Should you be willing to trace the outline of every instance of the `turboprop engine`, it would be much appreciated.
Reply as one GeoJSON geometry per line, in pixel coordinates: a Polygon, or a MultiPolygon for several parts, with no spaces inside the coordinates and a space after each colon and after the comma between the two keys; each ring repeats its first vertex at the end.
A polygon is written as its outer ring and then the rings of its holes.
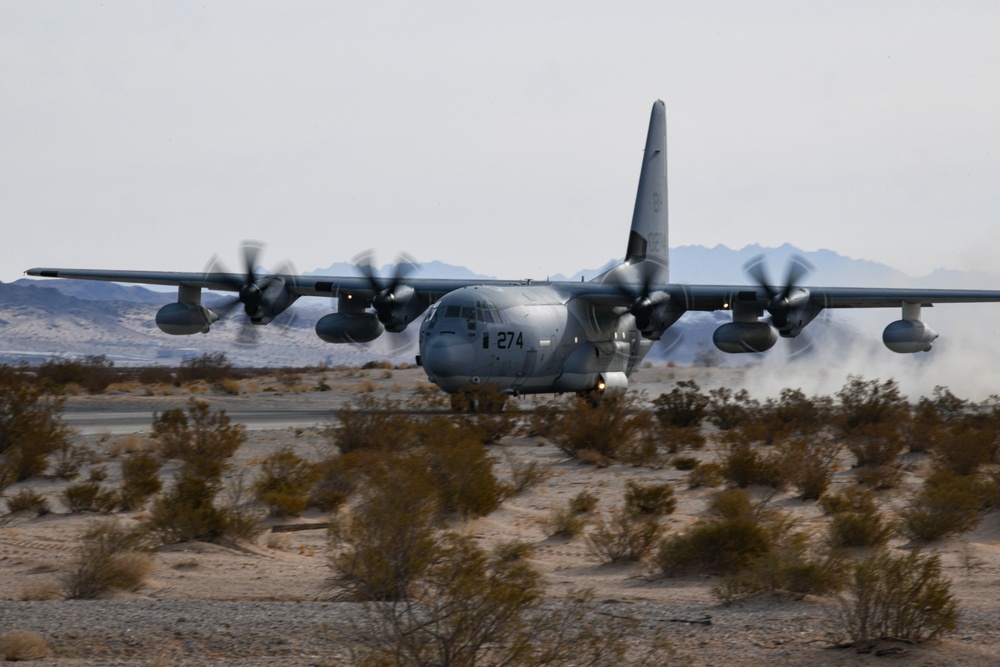
{"type": "Polygon", "coordinates": [[[324,341],[330,343],[365,343],[376,339],[386,329],[374,313],[362,312],[346,312],[329,314],[319,319],[315,326],[316,333],[324,341]]]}
{"type": "Polygon", "coordinates": [[[218,315],[198,303],[187,303],[175,302],[163,306],[157,313],[155,317],[156,324],[161,331],[171,335],[189,335],[197,333],[208,333],[212,324],[219,319],[218,315]]]}

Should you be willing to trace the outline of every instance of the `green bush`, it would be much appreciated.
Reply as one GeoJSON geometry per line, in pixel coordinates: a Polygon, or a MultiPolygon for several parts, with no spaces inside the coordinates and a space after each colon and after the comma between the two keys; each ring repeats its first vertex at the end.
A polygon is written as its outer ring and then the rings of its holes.
{"type": "Polygon", "coordinates": [[[158,474],[162,466],[161,462],[147,452],[133,452],[126,457],[121,465],[122,479],[122,486],[120,494],[123,509],[132,510],[141,509],[149,497],[159,492],[163,488],[158,474]]]}
{"type": "Polygon", "coordinates": [[[768,486],[775,489],[783,489],[789,478],[784,458],[778,453],[767,452],[759,445],[755,445],[744,438],[742,432],[730,431],[725,434],[726,452],[721,464],[723,477],[729,484],[741,488],[756,485],[768,486]]]}
{"type": "Polygon", "coordinates": [[[856,457],[858,466],[886,466],[892,464],[906,446],[902,430],[909,420],[910,407],[900,393],[898,385],[893,379],[880,383],[876,380],[866,381],[859,376],[852,375],[838,394],[837,426],[848,448],[856,457]]]}
{"type": "Polygon", "coordinates": [[[335,581],[357,600],[398,600],[410,596],[412,583],[427,571],[436,557],[440,547],[435,529],[439,514],[438,500],[426,468],[414,457],[404,457],[372,470],[365,499],[348,515],[334,522],[330,529],[331,542],[337,547],[330,560],[335,581]]]}
{"type": "Polygon", "coordinates": [[[62,399],[46,395],[40,387],[31,383],[25,375],[5,366],[0,366],[0,491],[10,484],[44,473],[48,466],[49,456],[54,452],[68,445],[68,432],[61,420],[62,399]]]}
{"type": "Polygon", "coordinates": [[[426,466],[438,499],[440,510],[446,513],[455,513],[465,517],[485,516],[497,508],[508,491],[499,481],[494,472],[494,459],[473,432],[463,428],[444,416],[419,423],[416,433],[419,450],[409,455],[418,457],[426,466]]]}
{"type": "Polygon", "coordinates": [[[254,493],[259,502],[266,506],[272,516],[298,516],[308,505],[313,484],[317,478],[317,467],[297,455],[290,448],[285,448],[265,458],[253,486],[254,493]]]}
{"type": "Polygon", "coordinates": [[[828,525],[828,544],[834,549],[875,547],[884,545],[893,534],[893,528],[879,511],[872,492],[863,488],[855,488],[831,495],[824,495],[820,500],[821,507],[832,517],[828,525]]]}
{"type": "Polygon", "coordinates": [[[229,524],[227,513],[221,508],[216,506],[215,499],[221,487],[221,483],[215,479],[207,479],[183,471],[175,477],[173,487],[154,501],[145,525],[164,544],[178,543],[196,540],[216,540],[226,535],[229,524]]]}
{"type": "Polygon", "coordinates": [[[548,435],[561,450],[574,457],[580,457],[582,452],[592,452],[601,458],[616,459],[621,452],[646,434],[651,424],[650,414],[639,408],[635,396],[627,394],[621,397],[605,398],[596,405],[592,405],[583,398],[575,397],[562,412],[553,412],[548,417],[551,421],[547,430],[548,435]]]}
{"type": "Polygon", "coordinates": [[[666,426],[686,428],[700,426],[704,418],[711,398],[701,393],[699,385],[693,380],[677,381],[677,386],[668,393],[662,394],[653,401],[654,413],[659,421],[666,426]]]}
{"type": "Polygon", "coordinates": [[[932,476],[912,500],[909,506],[900,513],[903,532],[909,537],[920,542],[932,542],[950,535],[960,534],[975,528],[979,521],[978,510],[980,505],[979,490],[975,480],[950,473],[943,472],[932,476]]]}
{"type": "Polygon", "coordinates": [[[853,570],[847,596],[842,602],[841,620],[844,630],[859,651],[867,651],[879,640],[921,641],[939,636],[951,631],[956,627],[958,616],[957,604],[950,590],[950,583],[941,573],[940,560],[937,555],[924,555],[918,550],[914,550],[897,558],[885,551],[877,552],[856,565],[853,570]]]}

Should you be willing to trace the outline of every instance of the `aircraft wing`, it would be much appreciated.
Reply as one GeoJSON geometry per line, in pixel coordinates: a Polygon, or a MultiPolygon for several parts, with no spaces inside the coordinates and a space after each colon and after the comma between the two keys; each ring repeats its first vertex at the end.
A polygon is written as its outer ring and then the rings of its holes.
{"type": "MultiPolygon", "coordinates": [[[[1000,302],[1000,291],[978,290],[819,287],[804,286],[798,289],[807,295],[810,303],[823,308],[877,308],[898,307],[905,303],[930,306],[936,303],[965,303],[1000,302]]],[[[669,285],[663,289],[671,295],[671,302],[684,305],[686,310],[709,311],[729,308],[736,302],[756,302],[765,307],[773,298],[762,288],[751,286],[669,285]]],[[[772,287],[772,293],[781,291],[779,287],[772,287]]]]}
{"type": "MultiPolygon", "coordinates": [[[[29,276],[127,283],[194,287],[220,291],[239,291],[238,287],[247,277],[242,274],[207,272],[172,272],[46,268],[31,268],[24,273],[29,276]]],[[[327,276],[279,274],[273,277],[281,278],[291,293],[300,296],[338,297],[343,293],[369,297],[376,295],[375,284],[387,289],[391,283],[391,279],[375,277],[371,280],[363,276],[327,276]]],[[[472,285],[515,285],[528,283],[523,281],[443,279],[411,279],[405,281],[408,286],[433,300],[453,290],[472,285]]]]}

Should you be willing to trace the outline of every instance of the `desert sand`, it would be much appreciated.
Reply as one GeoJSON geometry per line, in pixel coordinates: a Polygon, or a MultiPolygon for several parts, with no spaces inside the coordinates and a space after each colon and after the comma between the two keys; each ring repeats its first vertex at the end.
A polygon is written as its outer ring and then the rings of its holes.
{"type": "MultiPolygon", "coordinates": [[[[44,516],[8,515],[0,519],[0,635],[14,629],[36,631],[49,641],[50,655],[30,665],[302,665],[347,664],[344,633],[359,612],[358,603],[340,601],[329,583],[328,549],[324,515],[313,510],[295,519],[267,519],[270,530],[255,542],[223,545],[196,542],[165,547],[155,555],[155,569],[140,591],[92,601],[52,599],[61,573],[67,568],[85,530],[98,521],[140,521],[143,512],[122,512],[112,516],[68,512],[57,497],[68,482],[48,478],[27,480],[6,490],[8,495],[28,486],[48,496],[53,512],[44,516]],[[290,523],[317,528],[287,531],[280,526],[290,523]]],[[[499,476],[507,475],[508,460],[537,460],[552,473],[539,485],[505,500],[500,509],[483,518],[452,525],[488,546],[518,538],[536,546],[529,562],[544,575],[552,605],[573,589],[593,588],[597,603],[594,613],[638,619],[645,629],[661,628],[674,647],[674,655],[663,657],[663,664],[720,665],[844,665],[884,663],[904,665],[1000,665],[1000,523],[996,514],[987,514],[975,531],[928,547],[940,556],[962,612],[957,630],[944,638],[919,645],[899,644],[879,647],[885,658],[836,647],[846,639],[836,617],[840,608],[835,598],[759,596],[741,604],[723,606],[709,593],[714,579],[706,576],[665,577],[649,564],[602,566],[588,550],[586,538],[553,538],[546,533],[545,518],[583,489],[599,496],[598,514],[609,515],[621,504],[627,480],[674,483],[679,506],[665,521],[669,531],[683,529],[702,516],[712,489],[687,489],[686,473],[669,467],[647,468],[617,464],[603,469],[580,464],[541,439],[509,436],[493,447],[499,476]]],[[[361,390],[402,398],[428,383],[419,370],[325,372],[322,377],[333,389],[325,392],[308,391],[321,376],[243,381],[239,397],[206,390],[196,396],[235,413],[265,404],[270,408],[333,410],[361,390]]],[[[262,457],[287,445],[303,456],[316,458],[330,447],[323,418],[294,425],[251,424],[246,444],[236,453],[233,469],[253,474],[262,457]]],[[[139,385],[98,396],[69,396],[67,411],[162,410],[172,405],[183,407],[191,396],[187,391],[151,396],[139,385]]],[[[746,382],[745,370],[657,368],[639,370],[633,385],[651,398],[672,388],[676,380],[695,377],[704,389],[722,385],[738,388],[746,382]]],[[[119,484],[122,451],[146,445],[146,432],[120,433],[96,425],[72,436],[95,450],[94,460],[84,468],[103,466],[107,471],[106,486],[119,484]]],[[[816,503],[799,501],[791,490],[773,497],[771,503],[819,532],[825,521],[816,503]]],[[[907,491],[920,485],[927,461],[904,460],[904,483],[880,497],[883,508],[896,508],[907,491]]],[[[856,484],[845,457],[834,485],[856,484]]],[[[708,461],[718,453],[712,443],[696,455],[708,461]]],[[[536,399],[519,399],[514,409],[530,410],[536,399]]],[[[160,473],[167,482],[177,468],[166,464],[160,473]]],[[[898,537],[889,544],[894,549],[908,548],[898,537]]]]}

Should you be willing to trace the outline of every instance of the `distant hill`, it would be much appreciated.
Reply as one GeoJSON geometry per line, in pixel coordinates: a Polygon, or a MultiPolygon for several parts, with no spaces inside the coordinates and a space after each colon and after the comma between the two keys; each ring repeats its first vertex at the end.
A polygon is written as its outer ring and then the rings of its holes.
{"type": "MultiPolygon", "coordinates": [[[[331,299],[300,298],[288,316],[269,326],[255,328],[257,347],[236,344],[245,331],[238,314],[214,325],[211,335],[176,337],[162,334],[152,321],[159,306],[173,300],[173,293],[96,281],[23,279],[0,286],[0,360],[30,359],[51,354],[105,354],[124,363],[174,362],[183,356],[224,350],[235,363],[250,365],[292,365],[356,363],[377,357],[412,362],[416,350],[412,339],[403,347],[386,335],[370,346],[335,346],[321,342],[312,331],[316,319],[336,308],[331,299]]],[[[782,282],[790,257],[801,254],[816,267],[803,282],[808,285],[1000,289],[1000,275],[939,270],[917,279],[879,263],[849,258],[828,250],[804,252],[789,245],[769,249],[754,245],[737,250],[720,245],[713,248],[686,246],[671,250],[671,281],[690,284],[750,284],[742,267],[755,256],[764,254],[772,282],[782,282]]],[[[880,347],[881,327],[899,316],[894,312],[881,311],[864,313],[839,313],[806,330],[816,345],[828,352],[842,350],[844,346],[880,347]]],[[[714,353],[711,332],[730,317],[727,313],[689,313],[676,324],[651,354],[649,359],[687,363],[714,353]]],[[[411,276],[474,280],[492,278],[460,266],[431,261],[420,265],[411,276]]],[[[987,308],[978,308],[961,330],[976,334],[990,334],[995,318],[987,308]]],[[[358,275],[351,263],[336,263],[308,274],[312,275],[358,275]]],[[[571,276],[552,275],[553,280],[591,279],[617,262],[610,261],[602,267],[583,270],[571,276]]],[[[764,355],[722,356],[718,359],[728,364],[758,363],[764,355]]],[[[936,329],[943,318],[948,325],[955,311],[942,306],[930,321],[936,329]]],[[[206,292],[204,300],[209,307],[233,297],[206,292]]],[[[769,358],[788,354],[789,341],[780,341],[769,358]]],[[[391,276],[395,268],[390,263],[378,269],[378,275],[391,276]]]]}

